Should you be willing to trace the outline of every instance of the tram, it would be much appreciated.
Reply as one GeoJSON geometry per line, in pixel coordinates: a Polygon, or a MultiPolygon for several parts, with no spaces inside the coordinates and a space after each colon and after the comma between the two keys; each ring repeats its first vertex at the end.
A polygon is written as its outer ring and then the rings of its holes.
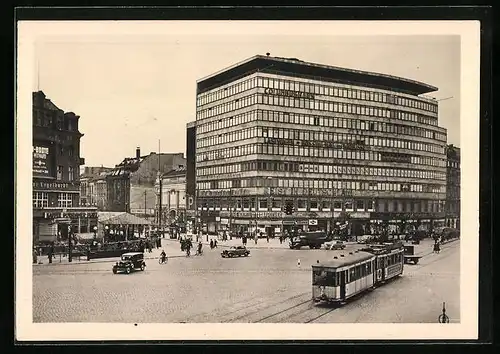
{"type": "Polygon", "coordinates": [[[351,297],[380,285],[392,278],[399,276],[403,273],[404,257],[404,249],[401,243],[395,244],[371,245],[359,250],[347,253],[343,253],[324,263],[316,264],[312,266],[312,299],[316,302],[335,302],[340,303],[344,302],[351,297]]]}

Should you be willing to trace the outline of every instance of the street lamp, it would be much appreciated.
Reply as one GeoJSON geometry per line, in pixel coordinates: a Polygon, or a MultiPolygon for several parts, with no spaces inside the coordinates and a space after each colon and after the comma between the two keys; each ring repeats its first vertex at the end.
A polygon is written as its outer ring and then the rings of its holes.
{"type": "Polygon", "coordinates": [[[105,233],[104,237],[108,239],[109,242],[109,227],[107,224],[105,227],[105,233]]]}
{"type": "Polygon", "coordinates": [[[94,226],[93,230],[94,234],[94,239],[96,239],[97,235],[97,230],[98,230],[97,226],[94,226]]]}

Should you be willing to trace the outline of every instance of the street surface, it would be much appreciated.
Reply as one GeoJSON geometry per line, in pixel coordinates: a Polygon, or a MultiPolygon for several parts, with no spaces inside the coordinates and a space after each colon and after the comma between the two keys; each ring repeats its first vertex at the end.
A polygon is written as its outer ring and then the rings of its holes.
{"type": "Polygon", "coordinates": [[[111,268],[116,259],[68,262],[63,260],[48,264],[45,258],[41,264],[33,265],[33,322],[68,322],[187,323],[215,322],[328,323],[436,323],[444,302],[451,323],[460,321],[460,241],[453,241],[443,245],[440,254],[432,254],[432,241],[426,240],[415,246],[415,253],[424,256],[417,265],[405,265],[403,276],[349,301],[342,307],[313,304],[311,300],[311,264],[330,258],[335,254],[359,248],[360,245],[351,244],[343,251],[310,250],[306,248],[291,251],[286,244],[280,245],[278,240],[271,240],[269,244],[261,238],[256,246],[250,239],[247,245],[251,252],[249,257],[225,259],[219,255],[226,245],[240,245],[240,239],[219,243],[219,248],[212,250],[204,245],[204,255],[184,257],[177,240],[163,240],[163,247],[170,258],[167,264],[160,265],[157,260],[161,250],[157,249],[145,254],[147,266],[145,272],[137,271],[129,275],[112,273],[111,268]]]}

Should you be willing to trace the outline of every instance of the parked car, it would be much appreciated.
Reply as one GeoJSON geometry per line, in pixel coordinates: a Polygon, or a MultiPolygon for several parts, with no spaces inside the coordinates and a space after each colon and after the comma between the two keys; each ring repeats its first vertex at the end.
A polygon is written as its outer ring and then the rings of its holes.
{"type": "Polygon", "coordinates": [[[144,272],[146,265],[144,261],[144,254],[140,252],[130,252],[122,255],[121,260],[114,265],[112,269],[114,274],[120,272],[124,272],[130,274],[134,270],[139,269],[144,272]]]}
{"type": "Polygon", "coordinates": [[[236,256],[240,257],[243,256],[247,257],[250,253],[250,251],[244,246],[238,246],[234,247],[234,246],[230,248],[221,252],[221,256],[224,258],[231,258],[236,256]]]}
{"type": "Polygon", "coordinates": [[[341,241],[334,241],[330,242],[326,242],[324,245],[326,250],[341,250],[345,249],[346,245],[341,241]]]}

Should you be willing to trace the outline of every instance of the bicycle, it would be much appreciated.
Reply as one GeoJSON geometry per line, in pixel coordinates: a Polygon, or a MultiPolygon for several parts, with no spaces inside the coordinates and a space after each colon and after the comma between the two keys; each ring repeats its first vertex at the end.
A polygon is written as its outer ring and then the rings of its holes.
{"type": "Polygon", "coordinates": [[[168,263],[168,258],[166,255],[165,258],[159,257],[159,261],[158,259],[159,264],[164,264],[168,263]]]}

